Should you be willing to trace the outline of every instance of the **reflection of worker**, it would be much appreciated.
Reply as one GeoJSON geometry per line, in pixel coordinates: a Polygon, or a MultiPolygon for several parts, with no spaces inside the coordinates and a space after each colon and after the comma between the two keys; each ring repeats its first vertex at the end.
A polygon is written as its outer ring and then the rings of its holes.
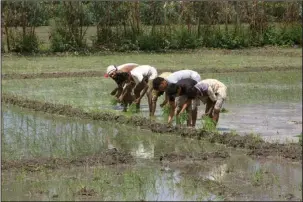
{"type": "MultiPolygon", "coordinates": [[[[161,92],[167,91],[166,90],[169,84],[175,84],[179,81],[183,79],[187,79],[189,78],[194,80],[198,82],[201,80],[200,76],[197,72],[190,70],[182,70],[174,72],[166,78],[157,77],[153,82],[153,89],[157,90],[161,92]]],[[[174,101],[170,101],[170,113],[168,119],[168,123],[171,123],[173,118],[176,106],[174,102],[179,103],[178,102],[179,97],[175,97],[175,102],[174,101]]],[[[166,94],[165,100],[162,105],[159,106],[163,107],[168,101],[168,97],[166,94]]],[[[197,112],[192,112],[195,113],[197,112]]]]}
{"type": "Polygon", "coordinates": [[[189,98],[187,94],[188,90],[192,89],[197,83],[198,82],[194,80],[189,78],[187,79],[183,79],[179,80],[176,84],[169,84],[167,88],[166,92],[169,98],[169,101],[174,101],[176,96],[177,98],[178,96],[178,100],[176,100],[176,105],[175,114],[178,119],[178,115],[186,110],[188,115],[187,124],[187,126],[191,126],[194,127],[196,122],[197,114],[197,108],[200,104],[198,98],[192,98],[194,99],[189,98]]]}
{"type": "Polygon", "coordinates": [[[193,97],[197,97],[205,104],[206,104],[205,114],[202,116],[209,116],[215,123],[216,124],[218,123],[220,110],[226,98],[227,94],[227,87],[221,82],[215,79],[206,79],[197,83],[188,94],[188,96],[193,97]]]}
{"type": "Polygon", "coordinates": [[[146,93],[148,101],[148,103],[150,112],[151,114],[151,106],[152,82],[157,76],[158,74],[156,68],[153,67],[148,65],[142,65],[135,68],[128,73],[124,72],[117,72],[116,76],[121,77],[121,82],[125,84],[125,85],[121,94],[119,98],[120,102],[121,101],[125,98],[126,94],[131,93],[133,89],[134,90],[135,98],[134,102],[136,105],[137,109],[139,109],[141,100],[146,93]]]}

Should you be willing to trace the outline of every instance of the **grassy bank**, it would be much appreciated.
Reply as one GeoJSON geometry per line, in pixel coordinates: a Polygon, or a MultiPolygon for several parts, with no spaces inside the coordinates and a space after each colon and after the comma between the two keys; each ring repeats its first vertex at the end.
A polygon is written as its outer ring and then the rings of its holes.
{"type": "Polygon", "coordinates": [[[208,72],[217,70],[228,69],[237,70],[243,68],[247,69],[252,68],[273,68],[294,67],[298,68],[302,67],[302,50],[297,48],[289,48],[268,47],[264,48],[258,48],[238,50],[210,49],[202,49],[194,51],[186,51],[173,53],[159,54],[136,53],[102,54],[96,54],[88,56],[77,56],[77,54],[57,56],[17,56],[9,54],[2,55],[2,73],[30,73],[53,72],[60,72],[93,71],[105,71],[107,66],[111,64],[115,64],[117,65],[129,62],[135,62],[139,64],[149,64],[157,68],[161,73],[161,70],[170,70],[175,71],[183,69],[194,69],[203,73],[204,70],[208,72]]]}

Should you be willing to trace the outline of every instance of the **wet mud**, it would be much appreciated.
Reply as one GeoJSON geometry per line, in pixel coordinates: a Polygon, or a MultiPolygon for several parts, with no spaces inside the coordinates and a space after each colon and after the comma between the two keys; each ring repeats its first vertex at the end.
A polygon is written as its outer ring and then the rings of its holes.
{"type": "MultiPolygon", "coordinates": [[[[2,74],[2,79],[25,79],[46,78],[53,78],[74,77],[103,77],[104,73],[104,71],[82,71],[80,72],[53,72],[31,73],[18,73],[2,74]]],[[[290,66],[288,67],[255,67],[233,68],[214,68],[206,67],[202,69],[200,68],[193,68],[192,70],[199,72],[203,71],[203,73],[219,73],[240,72],[249,72],[280,71],[301,70],[302,68],[303,67],[290,66]]],[[[160,73],[161,72],[172,72],[177,70],[169,68],[167,69],[161,69],[160,73]]]]}
{"type": "MultiPolygon", "coordinates": [[[[108,165],[118,165],[124,164],[131,165],[136,162],[136,158],[130,154],[125,152],[121,152],[114,148],[101,153],[93,155],[76,158],[72,159],[68,158],[37,158],[33,159],[11,160],[2,160],[1,165],[2,170],[18,169],[25,170],[30,172],[34,172],[39,171],[46,169],[53,169],[77,167],[85,166],[108,165]]],[[[198,162],[210,159],[217,159],[215,158],[224,159],[230,157],[229,153],[225,151],[217,151],[215,152],[204,152],[196,154],[188,153],[168,153],[160,156],[159,158],[160,162],[173,162],[185,160],[189,160],[198,162]]]]}
{"type": "Polygon", "coordinates": [[[287,143],[283,144],[271,143],[266,142],[260,138],[250,135],[241,136],[233,133],[224,132],[226,133],[220,134],[199,129],[185,128],[173,126],[156,122],[147,118],[135,115],[130,117],[123,115],[103,111],[97,112],[86,112],[81,109],[75,108],[69,105],[55,104],[28,99],[8,94],[3,94],[1,99],[3,103],[13,104],[18,106],[48,113],[62,115],[70,117],[76,117],[84,119],[88,119],[104,121],[113,121],[117,123],[131,125],[140,127],[142,129],[147,129],[157,133],[170,133],[186,137],[202,139],[200,138],[206,139],[212,143],[217,143],[224,144],[230,147],[237,148],[244,148],[248,150],[247,154],[254,156],[279,156],[296,161],[302,160],[302,145],[299,143],[287,143]]]}
{"type": "Polygon", "coordinates": [[[195,154],[190,153],[186,154],[187,153],[178,154],[180,153],[170,153],[162,155],[159,157],[160,161],[167,161],[172,162],[184,160],[191,160],[198,161],[207,160],[211,158],[219,158],[224,159],[230,157],[230,154],[226,151],[218,151],[214,152],[206,152],[195,154]]]}
{"type": "Polygon", "coordinates": [[[11,160],[2,160],[1,165],[2,170],[8,170],[13,168],[16,169],[23,169],[31,172],[40,171],[44,169],[55,169],[63,167],[80,166],[85,166],[106,165],[129,164],[135,163],[135,158],[131,154],[118,151],[114,148],[101,153],[89,156],[86,156],[73,159],[63,158],[37,158],[33,159],[11,160]]]}

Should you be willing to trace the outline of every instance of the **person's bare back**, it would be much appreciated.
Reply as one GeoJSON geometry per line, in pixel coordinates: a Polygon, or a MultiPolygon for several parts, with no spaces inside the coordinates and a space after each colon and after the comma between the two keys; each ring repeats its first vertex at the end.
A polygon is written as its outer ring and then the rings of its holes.
{"type": "Polygon", "coordinates": [[[136,65],[134,64],[129,64],[131,65],[127,65],[123,67],[119,70],[117,71],[122,72],[129,72],[138,66],[136,63],[136,65]]]}

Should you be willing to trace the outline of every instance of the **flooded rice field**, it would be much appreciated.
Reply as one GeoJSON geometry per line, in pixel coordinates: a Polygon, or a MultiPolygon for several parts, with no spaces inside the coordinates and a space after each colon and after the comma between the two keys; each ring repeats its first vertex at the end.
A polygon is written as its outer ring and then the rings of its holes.
{"type": "Polygon", "coordinates": [[[125,125],[112,122],[93,121],[49,115],[39,112],[34,112],[9,105],[3,105],[2,118],[3,122],[2,141],[2,200],[130,200],[302,200],[302,166],[300,162],[292,162],[279,158],[252,158],[246,155],[242,149],[232,149],[220,144],[213,144],[206,141],[169,135],[164,133],[160,134],[125,125]]]}
{"type": "MultiPolygon", "coordinates": [[[[163,98],[159,98],[156,114],[156,124],[147,119],[148,111],[146,99],[142,101],[140,114],[120,115],[121,106],[110,104],[112,98],[108,95],[114,84],[112,80],[96,77],[82,77],[58,78],[43,78],[2,80],[3,92],[8,94],[3,96],[1,145],[2,149],[2,200],[177,200],[302,200],[302,146],[298,144],[277,144],[300,141],[298,135],[302,134],[302,71],[297,71],[203,74],[203,77],[217,78],[228,85],[228,97],[224,107],[227,113],[221,113],[217,129],[222,135],[218,136],[201,132],[202,120],[197,120],[197,130],[171,128],[166,126],[163,112],[159,105],[163,98]],[[262,142],[253,136],[245,136],[249,133],[256,134],[268,142],[262,142]],[[232,131],[241,136],[233,136],[232,131]],[[210,138],[203,138],[209,134],[210,138]]],[[[201,105],[199,109],[199,118],[203,113],[205,106],[201,105]]]]}
{"type": "MultiPolygon", "coordinates": [[[[237,73],[208,73],[202,74],[204,78],[215,78],[225,83],[228,87],[228,96],[224,107],[229,111],[226,113],[221,113],[219,123],[217,129],[222,132],[231,131],[235,131],[242,135],[249,133],[259,134],[266,140],[272,142],[277,142],[298,141],[298,136],[302,131],[302,72],[295,69],[295,71],[281,71],[237,73]]],[[[113,110],[118,112],[123,109],[119,106],[115,106],[111,105],[111,96],[109,96],[110,89],[114,88],[114,83],[111,79],[107,79],[98,77],[71,77],[69,78],[27,79],[3,80],[3,92],[26,97],[33,100],[46,101],[52,103],[67,104],[88,111],[92,111],[113,110]]],[[[143,98],[141,106],[141,115],[148,118],[147,100],[143,98]]],[[[163,99],[163,95],[159,100],[156,113],[157,118],[160,122],[164,122],[162,109],[158,106],[163,99]]],[[[199,107],[199,117],[203,114],[205,107],[203,104],[199,107]]],[[[202,122],[198,119],[197,127],[201,126],[202,122]]]]}

